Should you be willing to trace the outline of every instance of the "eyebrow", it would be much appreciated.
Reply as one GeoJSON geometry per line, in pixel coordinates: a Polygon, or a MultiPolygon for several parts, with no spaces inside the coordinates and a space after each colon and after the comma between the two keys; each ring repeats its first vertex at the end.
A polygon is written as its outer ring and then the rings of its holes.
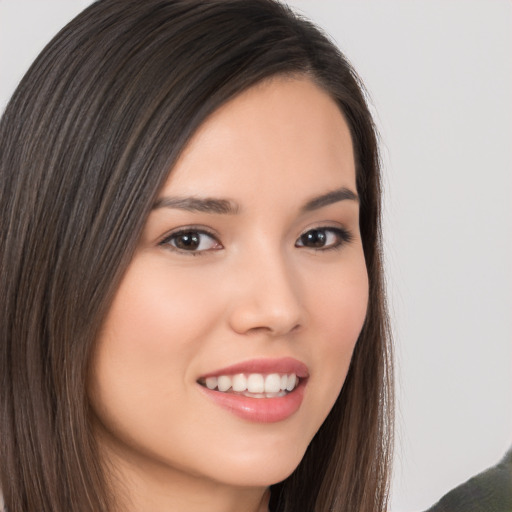
{"type": "Polygon", "coordinates": [[[239,207],[235,202],[225,199],[208,198],[188,197],[164,197],[157,200],[152,209],[165,208],[169,208],[180,209],[193,212],[197,212],[221,214],[235,214],[239,212],[239,207]]]}
{"type": "Polygon", "coordinates": [[[359,199],[356,193],[346,187],[342,187],[342,188],[334,190],[325,194],[316,197],[310,200],[303,206],[301,210],[305,212],[313,211],[329,205],[335,203],[346,200],[354,201],[358,202],[359,199]]]}
{"type": "MultiPolygon", "coordinates": [[[[192,197],[164,197],[157,200],[152,209],[167,208],[179,209],[194,212],[221,214],[228,214],[233,215],[239,213],[240,209],[239,205],[235,202],[229,199],[209,198],[192,197]]],[[[306,202],[301,208],[301,212],[310,212],[340,201],[349,200],[357,202],[359,199],[356,193],[345,187],[337,189],[313,198],[306,202]]]]}

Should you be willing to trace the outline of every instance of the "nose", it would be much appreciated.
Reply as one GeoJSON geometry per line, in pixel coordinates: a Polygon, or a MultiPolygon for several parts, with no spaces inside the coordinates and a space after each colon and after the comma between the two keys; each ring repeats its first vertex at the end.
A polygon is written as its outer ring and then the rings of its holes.
{"type": "Polygon", "coordinates": [[[229,318],[232,329],[240,334],[263,332],[275,337],[283,336],[299,329],[304,324],[305,314],[300,298],[300,283],[297,275],[283,257],[271,256],[267,254],[262,257],[253,259],[252,264],[244,264],[237,273],[232,305],[229,318]]]}

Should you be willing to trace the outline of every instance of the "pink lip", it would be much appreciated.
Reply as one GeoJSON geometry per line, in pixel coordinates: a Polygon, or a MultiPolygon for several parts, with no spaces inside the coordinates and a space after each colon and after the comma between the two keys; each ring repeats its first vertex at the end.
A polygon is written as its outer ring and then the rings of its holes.
{"type": "Polygon", "coordinates": [[[202,378],[223,375],[233,375],[239,373],[277,373],[286,374],[295,373],[300,379],[300,383],[293,391],[282,397],[268,398],[257,398],[247,397],[240,394],[219,392],[199,385],[199,389],[210,399],[218,405],[244,420],[261,423],[272,423],[282,421],[293,415],[300,407],[302,403],[309,373],[306,365],[292,358],[282,358],[280,359],[265,359],[253,360],[233,365],[205,374],[202,378]]]}

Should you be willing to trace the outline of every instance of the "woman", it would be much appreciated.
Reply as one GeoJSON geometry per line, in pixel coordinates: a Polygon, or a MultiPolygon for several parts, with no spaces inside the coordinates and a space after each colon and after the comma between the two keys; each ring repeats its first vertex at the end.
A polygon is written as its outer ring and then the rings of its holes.
{"type": "Polygon", "coordinates": [[[0,126],[1,218],[1,348],[1,483],[8,511],[184,510],[308,511],[385,509],[392,434],[390,350],[381,272],[379,167],[375,133],[358,78],[342,55],[319,30],[274,1],[103,0],[88,8],[57,35],[32,66],[7,107],[0,126]]]}

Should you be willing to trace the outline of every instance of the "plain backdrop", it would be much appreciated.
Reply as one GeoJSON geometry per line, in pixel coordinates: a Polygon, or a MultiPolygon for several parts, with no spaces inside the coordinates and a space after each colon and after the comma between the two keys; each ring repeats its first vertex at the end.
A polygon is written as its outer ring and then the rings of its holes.
{"type": "MultiPolygon", "coordinates": [[[[350,59],[365,82],[381,134],[385,187],[385,248],[390,307],[396,343],[398,418],[397,449],[391,511],[422,511],[452,487],[499,460],[512,442],[512,51],[512,3],[507,0],[295,0],[289,3],[324,27],[350,59]]],[[[4,106],[22,75],[46,42],[72,17],[91,2],[86,0],[0,0],[0,110],[4,106]]]]}

